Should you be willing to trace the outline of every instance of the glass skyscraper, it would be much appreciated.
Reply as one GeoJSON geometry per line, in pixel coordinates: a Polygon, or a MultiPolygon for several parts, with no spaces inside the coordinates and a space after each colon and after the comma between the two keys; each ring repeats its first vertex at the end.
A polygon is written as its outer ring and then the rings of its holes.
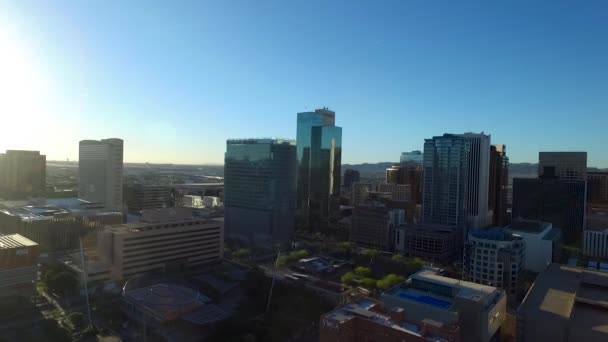
{"type": "Polygon", "coordinates": [[[491,217],[488,207],[490,137],[490,135],[467,133],[465,134],[446,134],[425,140],[424,150],[423,203],[423,219],[424,223],[442,224],[465,228],[481,228],[491,224],[491,217]]]}
{"type": "Polygon", "coordinates": [[[301,222],[305,223],[311,228],[325,227],[329,221],[333,213],[337,212],[339,204],[339,197],[341,170],[341,156],[342,128],[335,126],[335,112],[325,109],[318,109],[314,112],[306,112],[298,113],[297,134],[297,165],[298,209],[301,222]]]}
{"type": "Polygon", "coordinates": [[[296,206],[296,149],[295,142],[290,140],[260,139],[236,139],[227,141],[227,148],[225,156],[224,195],[225,217],[225,230],[228,237],[249,239],[258,243],[268,243],[285,242],[291,238],[294,230],[296,206]]]}

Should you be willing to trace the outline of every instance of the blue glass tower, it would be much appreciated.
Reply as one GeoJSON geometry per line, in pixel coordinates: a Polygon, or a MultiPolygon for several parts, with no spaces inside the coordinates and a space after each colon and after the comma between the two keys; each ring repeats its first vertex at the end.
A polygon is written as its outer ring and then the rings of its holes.
{"type": "Polygon", "coordinates": [[[335,112],[325,109],[318,109],[314,112],[306,112],[298,113],[297,136],[297,172],[298,206],[300,221],[306,224],[312,229],[323,228],[332,220],[333,214],[337,212],[339,204],[339,197],[341,170],[341,154],[342,128],[335,125],[335,112]]]}
{"type": "Polygon", "coordinates": [[[227,150],[225,156],[224,198],[225,206],[225,228],[227,237],[246,238],[259,243],[266,244],[287,241],[292,237],[295,223],[296,201],[296,148],[295,141],[267,139],[236,139],[227,141],[227,150]]]}

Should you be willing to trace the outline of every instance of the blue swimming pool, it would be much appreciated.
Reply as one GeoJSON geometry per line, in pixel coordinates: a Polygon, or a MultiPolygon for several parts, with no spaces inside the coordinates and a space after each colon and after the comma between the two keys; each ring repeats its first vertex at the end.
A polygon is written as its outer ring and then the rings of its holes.
{"type": "Polygon", "coordinates": [[[417,295],[409,294],[404,292],[400,292],[396,295],[399,297],[414,301],[430,305],[444,309],[448,309],[452,305],[450,302],[423,295],[417,295]]]}

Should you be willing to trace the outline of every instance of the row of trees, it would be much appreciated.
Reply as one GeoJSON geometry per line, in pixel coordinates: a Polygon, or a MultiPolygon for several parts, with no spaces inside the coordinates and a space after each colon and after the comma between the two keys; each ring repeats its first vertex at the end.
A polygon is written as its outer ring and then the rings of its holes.
{"type": "Polygon", "coordinates": [[[289,254],[285,256],[280,257],[278,260],[278,266],[280,267],[284,267],[288,265],[296,262],[302,259],[308,258],[310,256],[308,252],[306,250],[302,249],[303,250],[294,251],[289,254]]]}
{"type": "Polygon", "coordinates": [[[361,286],[370,289],[378,289],[385,290],[399,283],[404,281],[405,278],[403,276],[399,276],[395,274],[390,274],[380,279],[376,279],[373,277],[373,273],[371,269],[367,267],[358,266],[360,267],[355,268],[354,272],[348,272],[344,274],[341,278],[342,283],[349,285],[359,284],[361,286]]]}
{"type": "Polygon", "coordinates": [[[73,274],[65,270],[60,269],[56,268],[49,268],[44,274],[42,280],[43,289],[47,291],[66,296],[71,295],[77,292],[79,287],[78,280],[73,274]]]}

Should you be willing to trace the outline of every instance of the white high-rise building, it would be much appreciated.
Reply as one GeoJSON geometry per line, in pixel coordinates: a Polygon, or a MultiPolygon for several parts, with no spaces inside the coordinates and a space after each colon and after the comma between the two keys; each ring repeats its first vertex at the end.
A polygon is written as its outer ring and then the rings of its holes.
{"type": "Polygon", "coordinates": [[[95,203],[103,203],[106,208],[114,210],[122,210],[123,202],[123,139],[114,139],[90,140],[86,140],[80,141],[79,148],[79,197],[84,200],[95,203]]]}

